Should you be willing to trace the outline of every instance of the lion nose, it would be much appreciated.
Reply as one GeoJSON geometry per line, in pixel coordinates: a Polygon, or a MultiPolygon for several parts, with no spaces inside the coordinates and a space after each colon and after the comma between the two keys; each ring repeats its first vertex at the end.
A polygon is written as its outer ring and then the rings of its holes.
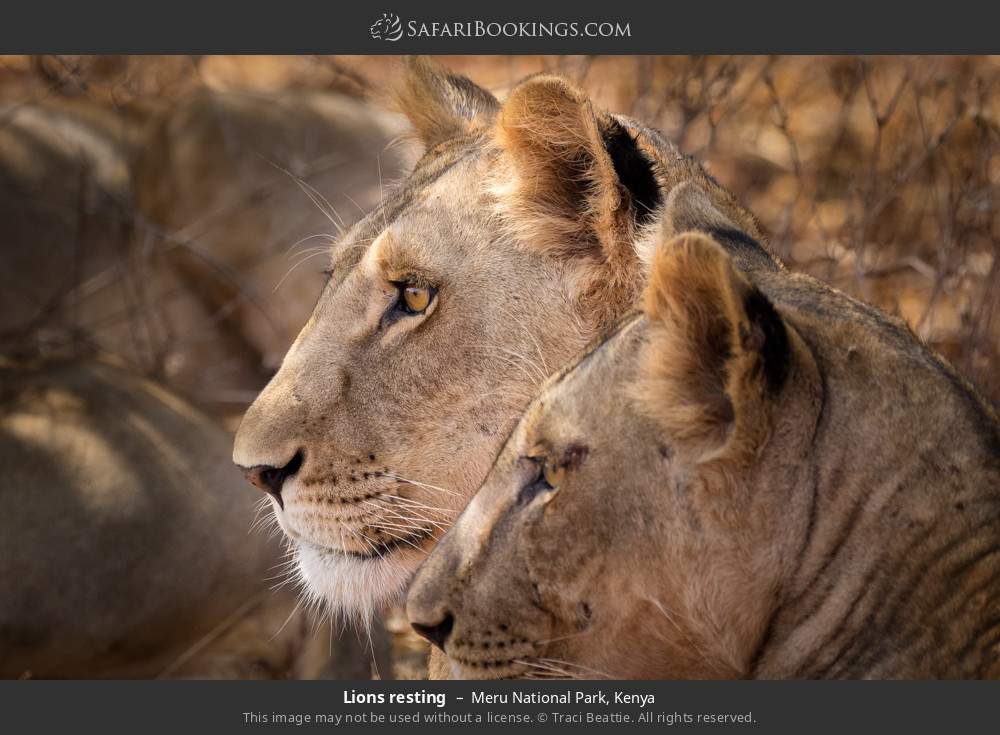
{"type": "Polygon", "coordinates": [[[445,613],[443,619],[434,624],[426,624],[415,622],[411,622],[411,627],[420,635],[429,641],[443,651],[446,642],[454,626],[454,616],[450,613],[445,613]]]}
{"type": "Polygon", "coordinates": [[[296,474],[302,465],[303,454],[300,449],[289,462],[282,467],[275,467],[267,465],[258,465],[248,468],[241,468],[246,478],[259,489],[273,496],[283,510],[283,502],[281,496],[282,487],[286,479],[296,474]]]}

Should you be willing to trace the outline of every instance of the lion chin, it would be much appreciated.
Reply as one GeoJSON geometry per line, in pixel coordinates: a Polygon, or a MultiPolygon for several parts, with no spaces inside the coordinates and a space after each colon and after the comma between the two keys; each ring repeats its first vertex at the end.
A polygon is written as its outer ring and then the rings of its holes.
{"type": "Polygon", "coordinates": [[[366,557],[321,547],[306,541],[299,540],[295,542],[295,557],[304,594],[315,606],[335,618],[349,622],[363,628],[389,607],[403,601],[408,584],[424,556],[419,549],[398,549],[383,557],[366,557]]]}

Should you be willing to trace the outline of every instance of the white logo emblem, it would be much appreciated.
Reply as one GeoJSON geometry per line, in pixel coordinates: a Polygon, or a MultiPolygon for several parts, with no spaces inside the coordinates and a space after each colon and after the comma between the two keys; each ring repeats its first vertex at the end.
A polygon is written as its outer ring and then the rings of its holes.
{"type": "Polygon", "coordinates": [[[383,13],[382,17],[370,27],[370,32],[373,39],[389,41],[397,41],[402,37],[403,33],[402,25],[399,16],[391,13],[383,13]]]}

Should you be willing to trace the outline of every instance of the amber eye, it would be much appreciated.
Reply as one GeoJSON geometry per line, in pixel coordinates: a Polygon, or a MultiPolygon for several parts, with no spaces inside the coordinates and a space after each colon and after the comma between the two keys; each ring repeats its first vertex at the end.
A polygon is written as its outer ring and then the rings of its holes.
{"type": "Polygon", "coordinates": [[[424,312],[430,304],[434,294],[431,288],[427,287],[408,285],[402,286],[402,298],[407,310],[411,313],[418,314],[424,312]]]}
{"type": "Polygon", "coordinates": [[[566,470],[565,465],[559,465],[551,460],[540,457],[526,457],[525,459],[531,461],[534,471],[528,483],[519,490],[517,500],[518,506],[526,506],[535,498],[541,495],[552,495],[557,490],[565,475],[566,470]],[[541,464],[541,472],[537,471],[541,464]]]}
{"type": "Polygon", "coordinates": [[[549,459],[543,466],[543,477],[545,481],[551,488],[555,489],[559,487],[564,479],[566,472],[565,465],[557,464],[549,459]]]}

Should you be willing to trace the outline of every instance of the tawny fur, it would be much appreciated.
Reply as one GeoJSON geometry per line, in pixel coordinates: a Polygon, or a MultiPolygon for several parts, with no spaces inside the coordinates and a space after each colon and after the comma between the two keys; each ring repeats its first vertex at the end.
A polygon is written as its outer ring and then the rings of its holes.
{"type": "Polygon", "coordinates": [[[765,437],[769,418],[764,384],[760,379],[762,356],[745,342],[752,337],[753,328],[743,314],[743,302],[752,287],[743,275],[738,273],[721,247],[705,235],[691,233],[679,236],[671,245],[657,250],[644,300],[645,310],[652,320],[652,337],[663,349],[649,352],[644,358],[642,394],[657,396],[648,409],[666,431],[682,445],[695,463],[724,459],[744,460],[756,452],[765,437]]]}
{"type": "Polygon", "coordinates": [[[388,104],[406,116],[413,127],[413,132],[428,150],[442,142],[468,134],[472,130],[487,126],[495,116],[498,106],[496,99],[489,93],[473,84],[463,77],[449,74],[425,57],[408,57],[405,62],[401,83],[390,92],[388,104]]]}
{"type": "Polygon", "coordinates": [[[452,617],[445,648],[456,677],[699,678],[1000,678],[1000,430],[996,417],[946,363],[928,351],[903,324],[808,277],[766,269],[742,274],[721,246],[697,232],[671,238],[667,227],[656,250],[643,313],[628,318],[609,337],[547,383],[512,433],[486,481],[412,583],[407,608],[411,622],[428,626],[452,617]],[[539,486],[540,465],[565,457],[568,448],[586,460],[567,467],[558,487],[539,486]]]}
{"type": "MultiPolygon", "coordinates": [[[[405,70],[395,97],[426,149],[410,176],[397,187],[385,187],[383,203],[345,234],[331,250],[331,279],[277,373],[246,414],[235,441],[234,460],[242,466],[284,466],[301,451],[302,467],[284,486],[277,520],[299,549],[300,576],[312,597],[357,620],[402,597],[415,570],[484,478],[499,447],[539,385],[637,302],[646,275],[639,248],[654,220],[664,227],[712,214],[703,225],[741,227],[759,235],[752,217],[694,161],[640,123],[596,109],[583,92],[554,77],[534,77],[517,86],[502,104],[484,90],[426,60],[414,60],[405,70]],[[647,212],[617,176],[603,139],[612,129],[647,160],[657,197],[666,203],[673,188],[688,183],[703,193],[706,204],[693,195],[647,212]],[[385,318],[403,282],[436,288],[436,298],[424,314],[385,318]]],[[[781,269],[764,247],[756,245],[755,262],[762,268],[781,269]]]]}

